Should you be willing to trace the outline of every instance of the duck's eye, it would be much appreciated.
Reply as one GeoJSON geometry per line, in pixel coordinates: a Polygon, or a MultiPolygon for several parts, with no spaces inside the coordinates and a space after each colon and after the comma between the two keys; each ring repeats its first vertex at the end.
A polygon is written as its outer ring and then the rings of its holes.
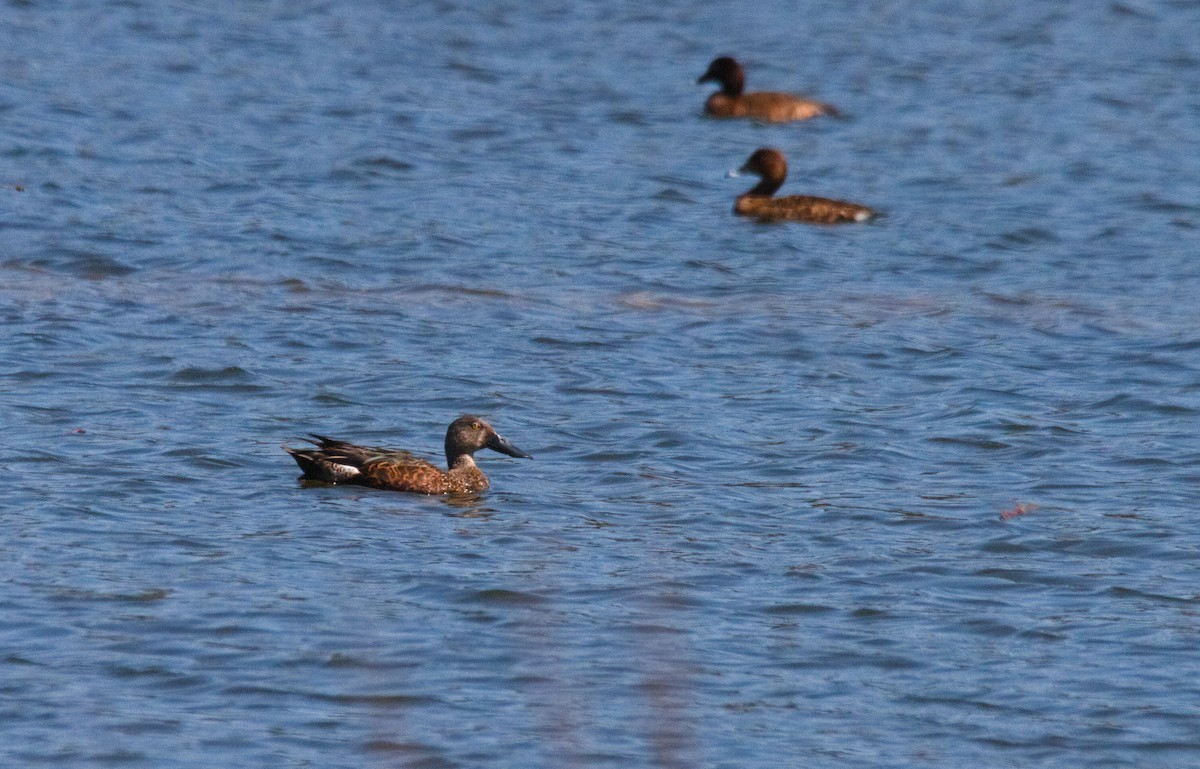
{"type": "Polygon", "coordinates": [[[473,422],[471,426],[473,430],[477,430],[481,429],[481,426],[479,422],[473,422]]]}

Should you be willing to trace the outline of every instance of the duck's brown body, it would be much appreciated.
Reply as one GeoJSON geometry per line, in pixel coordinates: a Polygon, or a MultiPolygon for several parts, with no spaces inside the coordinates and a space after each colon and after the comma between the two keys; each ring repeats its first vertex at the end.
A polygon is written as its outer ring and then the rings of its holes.
{"type": "Polygon", "coordinates": [[[747,193],[736,200],[734,210],[737,214],[766,221],[788,220],[822,224],[830,224],[865,221],[874,216],[875,212],[864,206],[843,201],[813,196],[787,196],[779,198],[757,196],[747,193]]]}
{"type": "Polygon", "coordinates": [[[482,491],[488,488],[490,482],[469,456],[460,458],[457,466],[444,470],[406,451],[360,445],[313,435],[317,449],[287,449],[304,472],[302,479],[335,483],[363,485],[374,488],[432,494],[482,491]]]}
{"type": "Polygon", "coordinates": [[[705,114],[719,118],[745,118],[769,122],[788,122],[805,120],[822,115],[838,115],[837,110],[831,105],[792,94],[773,92],[744,92],[745,84],[744,71],[739,63],[730,57],[719,57],[713,61],[697,82],[717,81],[721,86],[721,90],[711,95],[705,103],[705,114]]]}
{"type": "Polygon", "coordinates": [[[789,122],[807,120],[818,116],[837,114],[833,106],[784,93],[768,92],[754,92],[734,96],[721,92],[716,92],[707,99],[705,109],[707,115],[718,118],[745,118],[769,122],[789,122]]]}
{"type": "Polygon", "coordinates": [[[446,453],[449,470],[444,470],[406,451],[358,445],[317,435],[312,436],[316,449],[296,449],[284,447],[303,471],[302,480],[312,480],[335,484],[352,484],[381,489],[428,494],[466,493],[486,490],[490,485],[487,478],[474,462],[473,453],[482,448],[489,448],[516,457],[530,457],[497,434],[487,423],[474,416],[463,416],[449,426],[446,437],[446,453]]]}
{"type": "Polygon", "coordinates": [[[787,196],[778,198],[772,197],[786,179],[787,165],[783,153],[769,148],[760,148],[754,152],[739,171],[758,175],[761,179],[758,185],[737,198],[734,208],[735,213],[765,221],[796,221],[820,224],[830,224],[865,221],[878,214],[871,209],[859,204],[815,196],[787,196]]]}

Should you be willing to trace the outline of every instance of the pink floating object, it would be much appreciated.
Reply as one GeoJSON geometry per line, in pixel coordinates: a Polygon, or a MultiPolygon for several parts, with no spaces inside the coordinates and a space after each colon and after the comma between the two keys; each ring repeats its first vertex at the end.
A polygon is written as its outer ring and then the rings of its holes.
{"type": "Polygon", "coordinates": [[[1000,520],[1007,520],[1033,512],[1039,507],[1034,503],[1021,503],[1010,509],[1000,512],[1000,520]]]}

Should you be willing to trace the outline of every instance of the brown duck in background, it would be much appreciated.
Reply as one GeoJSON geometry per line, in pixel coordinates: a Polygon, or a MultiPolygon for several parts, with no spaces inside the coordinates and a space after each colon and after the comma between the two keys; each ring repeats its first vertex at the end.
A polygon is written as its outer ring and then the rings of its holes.
{"type": "Polygon", "coordinates": [[[532,458],[499,435],[488,423],[475,416],[465,415],[455,420],[446,431],[445,452],[449,470],[444,470],[406,451],[358,445],[317,435],[312,436],[315,449],[296,449],[283,446],[303,471],[302,480],[312,480],[335,484],[354,484],[380,489],[430,494],[478,492],[489,488],[489,480],[476,465],[473,456],[476,451],[486,448],[517,458],[532,458]]]}
{"type": "Polygon", "coordinates": [[[732,57],[719,57],[713,61],[696,83],[712,81],[720,83],[721,89],[706,100],[705,111],[710,116],[721,118],[746,118],[770,122],[785,122],[805,120],[822,115],[839,115],[838,111],[831,105],[786,93],[766,92],[743,93],[745,85],[745,76],[741,65],[732,57]]]}
{"type": "Polygon", "coordinates": [[[761,221],[774,221],[787,220],[825,224],[865,221],[878,214],[871,209],[858,204],[819,197],[803,195],[773,198],[774,193],[782,186],[787,174],[786,160],[780,151],[769,148],[760,148],[753,153],[738,172],[758,175],[761,180],[756,186],[736,199],[734,212],[740,215],[757,218],[761,221]]]}

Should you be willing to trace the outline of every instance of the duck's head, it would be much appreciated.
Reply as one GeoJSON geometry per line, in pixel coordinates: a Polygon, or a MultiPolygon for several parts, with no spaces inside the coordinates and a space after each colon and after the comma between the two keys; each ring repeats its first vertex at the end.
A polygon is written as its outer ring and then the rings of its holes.
{"type": "Polygon", "coordinates": [[[713,81],[720,83],[722,87],[722,92],[730,96],[740,96],[744,88],[744,72],[740,64],[733,57],[723,56],[713,60],[703,75],[698,78],[697,83],[713,81]]]}
{"type": "Polygon", "coordinates": [[[461,456],[472,457],[476,451],[486,448],[517,458],[533,458],[529,454],[520,450],[498,434],[487,422],[476,416],[464,415],[455,420],[448,428],[445,440],[445,451],[448,464],[452,468],[461,456]]]}
{"type": "Polygon", "coordinates": [[[758,176],[763,181],[750,193],[771,195],[783,184],[787,174],[787,164],[783,153],[773,148],[758,148],[739,169],[738,173],[752,174],[758,176]]]}

